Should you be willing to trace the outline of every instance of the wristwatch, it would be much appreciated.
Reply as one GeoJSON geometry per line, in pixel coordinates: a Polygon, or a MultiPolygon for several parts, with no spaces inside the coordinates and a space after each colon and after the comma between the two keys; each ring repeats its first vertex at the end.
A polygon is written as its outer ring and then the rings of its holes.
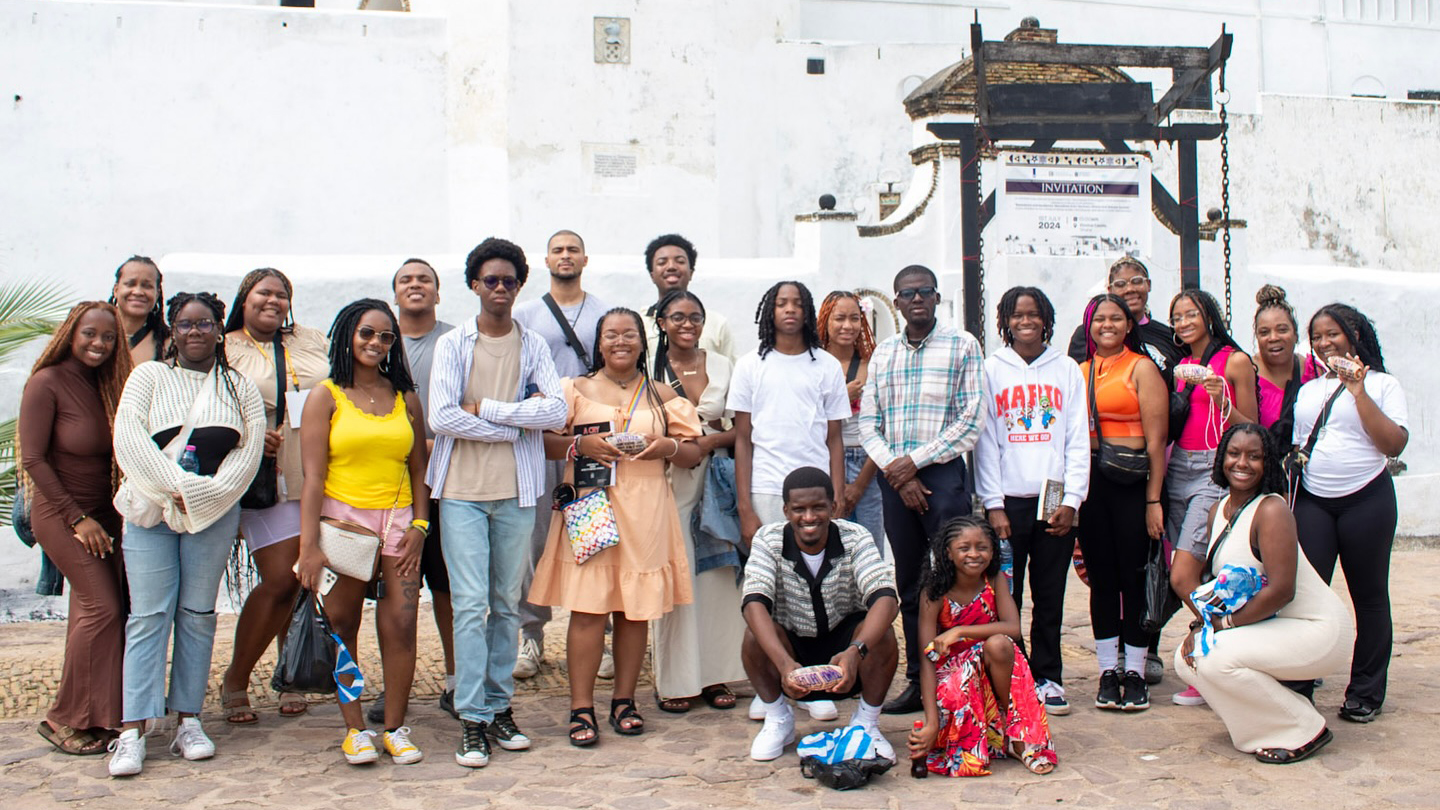
{"type": "Polygon", "coordinates": [[[862,660],[866,658],[868,654],[868,646],[861,640],[853,640],[848,646],[856,648],[858,650],[859,656],[862,660]]]}

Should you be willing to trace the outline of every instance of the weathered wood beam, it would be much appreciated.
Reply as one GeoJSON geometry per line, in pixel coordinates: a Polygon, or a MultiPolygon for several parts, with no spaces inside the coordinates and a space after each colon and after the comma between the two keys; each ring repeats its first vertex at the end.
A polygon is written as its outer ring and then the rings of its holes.
{"type": "MultiPolygon", "coordinates": [[[[1058,141],[1103,141],[1108,140],[1159,141],[1210,140],[1217,139],[1225,128],[1219,123],[1174,124],[1166,126],[1135,122],[1084,123],[1080,122],[1056,122],[1052,123],[1032,123],[1002,124],[985,128],[985,136],[992,140],[1031,140],[1048,139],[1058,141]]],[[[973,137],[973,125],[956,123],[931,123],[926,129],[942,140],[961,140],[965,137],[973,137]]]]}
{"type": "Polygon", "coordinates": [[[1183,101],[1191,97],[1202,83],[1208,83],[1210,75],[1221,67],[1229,57],[1234,35],[1223,33],[1207,51],[1207,63],[1204,67],[1188,70],[1179,76],[1168,91],[1155,105],[1149,120],[1162,121],[1183,101]]]}
{"type": "MultiPolygon", "coordinates": [[[[1203,68],[1207,63],[1208,51],[1203,47],[1103,45],[997,41],[984,43],[983,58],[991,62],[1018,62],[1096,66],[1195,69],[1203,68]]],[[[972,53],[979,52],[972,43],[972,53]]]]}

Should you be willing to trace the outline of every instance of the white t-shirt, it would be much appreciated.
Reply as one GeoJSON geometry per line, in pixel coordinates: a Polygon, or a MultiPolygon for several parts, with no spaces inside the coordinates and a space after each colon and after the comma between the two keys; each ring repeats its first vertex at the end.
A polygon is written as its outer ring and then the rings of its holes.
{"type": "MultiPolygon", "coordinates": [[[[1361,424],[1354,397],[1343,391],[1335,401],[1330,415],[1317,440],[1303,476],[1303,486],[1311,493],[1322,498],[1336,498],[1351,494],[1361,489],[1385,470],[1387,458],[1375,446],[1361,424]]],[[[1321,377],[1307,383],[1299,390],[1295,406],[1294,444],[1299,447],[1304,447],[1327,399],[1342,383],[1336,378],[1321,377]]],[[[1364,385],[1366,394],[1377,404],[1382,412],[1398,425],[1408,429],[1408,414],[1404,391],[1394,376],[1371,370],[1366,375],[1364,385]]]]}
{"type": "Polygon", "coordinates": [[[804,561],[812,576],[818,578],[820,569],[823,564],[826,552],[822,551],[814,554],[807,553],[802,551],[801,554],[804,561]]]}
{"type": "Polygon", "coordinates": [[[775,495],[782,495],[784,478],[799,467],[812,466],[828,472],[830,456],[826,442],[829,420],[846,420],[851,414],[845,388],[844,373],[838,361],[827,352],[817,349],[812,354],[787,355],[771,350],[762,361],[757,352],[751,352],[738,361],[731,380],[727,410],[751,414],[751,441],[753,446],[751,492],[775,495]]]}

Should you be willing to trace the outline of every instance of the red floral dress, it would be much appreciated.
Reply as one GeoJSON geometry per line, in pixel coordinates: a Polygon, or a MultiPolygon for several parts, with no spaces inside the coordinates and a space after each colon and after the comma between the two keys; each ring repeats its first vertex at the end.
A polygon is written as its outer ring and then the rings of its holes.
{"type": "MultiPolygon", "coordinates": [[[[945,658],[936,664],[938,708],[940,726],[935,745],[926,758],[930,772],[952,776],[988,776],[990,758],[1012,755],[1013,743],[1020,743],[1024,763],[1031,768],[1040,763],[1056,764],[1058,760],[1050,737],[1046,715],[1024,655],[1016,648],[1011,683],[1011,704],[1002,718],[982,661],[982,641],[964,638],[949,647],[945,658]]],[[[940,610],[937,633],[958,626],[981,625],[998,621],[994,591],[988,582],[968,605],[962,606],[946,597],[940,610]]]]}

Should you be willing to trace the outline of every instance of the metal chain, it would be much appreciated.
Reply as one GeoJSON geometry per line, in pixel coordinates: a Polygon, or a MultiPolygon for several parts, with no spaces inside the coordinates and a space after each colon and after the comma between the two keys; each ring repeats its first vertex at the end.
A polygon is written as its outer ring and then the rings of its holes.
{"type": "Polygon", "coordinates": [[[1219,72],[1219,82],[1220,108],[1219,117],[1222,127],[1220,139],[1221,159],[1221,186],[1224,274],[1225,313],[1227,322],[1233,323],[1231,311],[1232,307],[1232,249],[1231,245],[1228,134],[1228,107],[1229,95],[1225,88],[1225,67],[1223,63],[1219,72]]]}
{"type": "MultiPolygon", "coordinates": [[[[982,353],[986,350],[986,323],[984,269],[984,236],[983,227],[978,227],[978,243],[976,261],[979,268],[977,289],[978,295],[979,321],[976,337],[979,342],[982,353]]],[[[975,194],[977,203],[975,209],[979,217],[984,203],[983,185],[982,180],[983,154],[987,141],[978,120],[978,114],[975,128],[976,140],[975,160],[976,164],[976,180],[973,193],[975,194]]]]}

